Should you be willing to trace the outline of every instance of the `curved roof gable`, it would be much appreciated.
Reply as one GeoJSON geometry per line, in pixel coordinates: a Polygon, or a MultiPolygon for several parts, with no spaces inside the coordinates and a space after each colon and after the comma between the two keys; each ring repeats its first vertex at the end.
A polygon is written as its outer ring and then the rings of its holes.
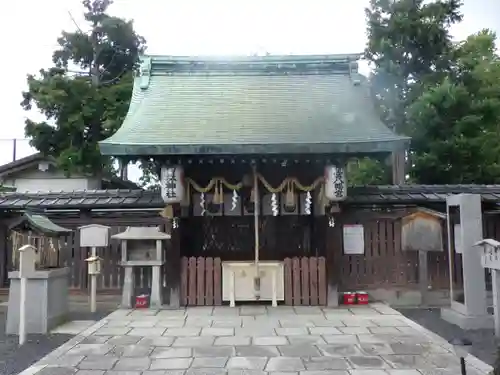
{"type": "Polygon", "coordinates": [[[114,155],[261,154],[278,153],[364,153],[389,152],[405,148],[408,138],[396,135],[381,122],[373,107],[366,78],[357,72],[357,55],[328,56],[281,56],[218,58],[145,57],[135,83],[129,111],[120,129],[111,137],[100,143],[102,154],[114,155]]]}

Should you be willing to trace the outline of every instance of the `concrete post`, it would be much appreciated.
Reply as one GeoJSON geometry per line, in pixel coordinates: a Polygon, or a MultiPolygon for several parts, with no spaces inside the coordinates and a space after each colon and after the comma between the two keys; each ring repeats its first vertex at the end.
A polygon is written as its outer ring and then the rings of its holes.
{"type": "Polygon", "coordinates": [[[500,338],[500,280],[500,270],[493,269],[491,270],[492,282],[493,305],[494,307],[494,320],[495,336],[500,338]]]}
{"type": "Polygon", "coordinates": [[[19,299],[20,297],[19,324],[19,346],[23,345],[26,341],[26,321],[27,297],[26,299],[27,291],[27,277],[34,273],[36,260],[37,250],[31,245],[24,245],[19,250],[19,266],[20,288],[19,299]]]}

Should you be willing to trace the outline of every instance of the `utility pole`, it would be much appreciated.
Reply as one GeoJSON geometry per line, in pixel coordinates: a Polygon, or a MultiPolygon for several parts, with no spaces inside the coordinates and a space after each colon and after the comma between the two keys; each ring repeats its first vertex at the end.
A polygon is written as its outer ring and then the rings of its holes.
{"type": "Polygon", "coordinates": [[[17,157],[17,140],[15,137],[13,140],[13,149],[12,160],[13,162],[16,161],[17,157]]]}

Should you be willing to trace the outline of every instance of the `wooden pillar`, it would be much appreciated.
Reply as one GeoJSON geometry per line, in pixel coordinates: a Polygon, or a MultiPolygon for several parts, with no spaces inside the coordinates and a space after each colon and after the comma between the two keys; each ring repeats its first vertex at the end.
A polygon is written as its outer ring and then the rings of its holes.
{"type": "Polygon", "coordinates": [[[327,289],[327,306],[332,307],[338,306],[339,300],[339,294],[338,290],[340,281],[339,274],[340,276],[340,262],[342,254],[342,244],[340,236],[342,225],[340,221],[341,214],[335,214],[334,218],[335,220],[335,226],[330,228],[327,217],[323,224],[327,226],[326,233],[326,245],[327,289]]]}
{"type": "Polygon", "coordinates": [[[428,268],[428,255],[427,251],[418,250],[419,268],[419,287],[421,295],[421,305],[426,306],[428,302],[428,287],[429,283],[428,268]]]}
{"type": "MultiPolygon", "coordinates": [[[[167,248],[165,258],[166,262],[165,266],[166,274],[165,278],[166,282],[166,289],[165,294],[168,299],[168,306],[174,309],[180,307],[180,285],[181,273],[180,234],[180,228],[172,229],[172,220],[166,218],[165,223],[165,232],[171,234],[171,240],[167,242],[167,248]]],[[[177,212],[174,216],[179,217],[177,212]]]]}
{"type": "Polygon", "coordinates": [[[403,185],[405,182],[405,178],[406,172],[405,170],[406,162],[405,158],[406,152],[405,150],[401,151],[393,152],[391,156],[392,174],[392,181],[394,185],[403,185]]]}

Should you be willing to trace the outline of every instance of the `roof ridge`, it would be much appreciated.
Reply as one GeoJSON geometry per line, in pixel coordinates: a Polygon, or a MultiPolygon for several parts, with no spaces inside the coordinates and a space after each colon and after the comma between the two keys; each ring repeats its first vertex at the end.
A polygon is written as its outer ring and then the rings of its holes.
{"type": "Polygon", "coordinates": [[[273,55],[271,54],[262,56],[256,55],[237,55],[205,56],[201,55],[197,56],[152,55],[145,54],[140,58],[150,58],[153,65],[155,64],[170,63],[208,63],[206,62],[223,64],[232,63],[264,63],[291,62],[309,62],[313,61],[322,62],[338,62],[357,61],[361,59],[363,53],[353,53],[349,54],[299,54],[301,55],[287,54],[273,55]]]}
{"type": "Polygon", "coordinates": [[[195,74],[264,74],[282,74],[295,73],[306,74],[311,71],[317,74],[321,72],[350,74],[358,71],[358,61],[362,54],[340,54],[336,55],[277,55],[255,56],[173,56],[145,55],[141,57],[141,63],[138,75],[144,80],[143,88],[147,88],[150,75],[195,74]]]}

